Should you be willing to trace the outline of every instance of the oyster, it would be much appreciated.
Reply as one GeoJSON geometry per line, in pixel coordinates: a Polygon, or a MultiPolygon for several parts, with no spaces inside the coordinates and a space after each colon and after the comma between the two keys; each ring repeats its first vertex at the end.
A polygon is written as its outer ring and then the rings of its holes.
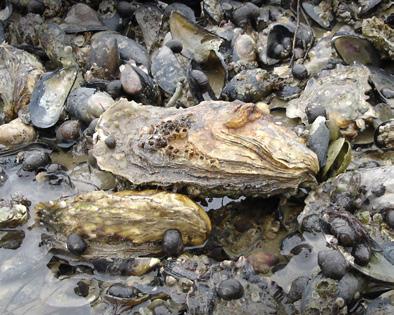
{"type": "Polygon", "coordinates": [[[356,130],[361,123],[362,127],[364,120],[375,118],[375,112],[372,106],[366,101],[367,97],[365,93],[371,89],[368,81],[370,73],[367,67],[360,65],[344,66],[338,65],[334,70],[324,70],[316,77],[310,79],[300,97],[289,102],[286,113],[289,118],[301,118],[304,123],[307,123],[306,109],[318,104],[324,107],[329,119],[337,124],[342,131],[344,135],[353,136],[357,134],[356,130]]]}
{"type": "Polygon", "coordinates": [[[37,59],[36,57],[22,50],[13,47],[3,42],[0,46],[0,121],[8,122],[15,118],[19,110],[28,104],[36,82],[43,73],[44,69],[42,65],[37,59]]]}
{"type": "Polygon", "coordinates": [[[389,25],[385,24],[383,20],[376,17],[373,17],[369,19],[364,19],[362,23],[362,33],[367,39],[371,41],[376,48],[384,54],[390,59],[394,59],[394,31],[389,25]]]}
{"type": "Polygon", "coordinates": [[[80,235],[90,243],[82,258],[108,257],[127,258],[138,249],[146,253],[160,253],[160,242],[166,230],[175,228],[181,232],[184,244],[191,245],[201,245],[206,240],[211,229],[211,223],[204,210],[185,196],[178,194],[149,190],[140,192],[132,191],[124,191],[112,194],[101,191],[92,192],[79,195],[73,198],[38,204],[35,209],[37,214],[37,219],[47,227],[50,232],[54,232],[56,240],[64,241],[70,235],[74,233],[80,235]]]}
{"type": "Polygon", "coordinates": [[[317,157],[291,131],[274,123],[269,115],[265,115],[258,105],[236,102],[207,101],[188,109],[160,108],[141,105],[121,99],[108,109],[101,117],[96,128],[98,140],[93,149],[93,153],[100,168],[125,178],[135,185],[184,186],[197,189],[196,194],[200,192],[211,195],[271,195],[294,191],[301,183],[310,184],[315,182],[314,175],[319,169],[317,157]],[[110,150],[105,143],[105,139],[111,135],[116,141],[116,147],[110,150]]]}

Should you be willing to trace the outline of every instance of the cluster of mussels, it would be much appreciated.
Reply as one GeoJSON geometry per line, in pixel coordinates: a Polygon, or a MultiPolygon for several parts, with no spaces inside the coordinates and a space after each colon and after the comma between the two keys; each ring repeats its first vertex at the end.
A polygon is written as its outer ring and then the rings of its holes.
{"type": "MultiPolygon", "coordinates": [[[[49,284],[43,287],[40,297],[73,283],[72,309],[88,305],[91,314],[218,314],[394,314],[394,6],[389,0],[248,0],[127,1],[7,0],[0,2],[0,260],[11,252],[24,253],[23,242],[39,230],[41,254],[48,255],[49,284]],[[15,194],[17,183],[26,183],[26,189],[15,194]],[[55,191],[60,199],[48,201],[55,191]]],[[[39,307],[46,314],[67,299],[51,297],[39,307]]],[[[6,263],[0,269],[0,278],[11,282],[6,263]]],[[[10,313],[11,302],[0,303],[0,312],[10,313]]]]}

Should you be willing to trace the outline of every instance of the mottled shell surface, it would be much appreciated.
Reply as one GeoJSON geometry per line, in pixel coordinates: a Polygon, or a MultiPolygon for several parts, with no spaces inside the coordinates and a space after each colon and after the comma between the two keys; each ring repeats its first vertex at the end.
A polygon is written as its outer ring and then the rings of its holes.
{"type": "Polygon", "coordinates": [[[25,51],[13,47],[5,43],[0,45],[0,103],[2,103],[5,122],[8,122],[16,117],[19,110],[28,104],[36,82],[44,72],[44,69],[42,65],[35,56],[25,51]]]}
{"type": "Polygon", "coordinates": [[[337,66],[337,68],[332,70],[324,70],[316,77],[310,79],[300,97],[289,102],[287,109],[287,116],[290,118],[300,117],[303,122],[307,123],[307,118],[305,110],[308,107],[317,104],[324,107],[328,115],[330,120],[334,120],[340,128],[346,128],[351,124],[358,119],[366,119],[374,117],[375,113],[372,107],[366,100],[368,97],[365,93],[371,89],[368,80],[370,73],[367,67],[360,65],[354,65],[352,66],[337,66]]]}
{"type": "Polygon", "coordinates": [[[94,244],[113,245],[130,243],[130,246],[156,242],[160,243],[166,230],[175,228],[181,232],[184,244],[191,245],[200,245],[205,242],[211,229],[211,223],[204,209],[185,196],[179,194],[149,190],[140,192],[134,191],[124,191],[112,194],[102,191],[98,191],[81,194],[73,198],[65,199],[36,205],[37,219],[47,227],[49,231],[60,235],[60,239],[75,232],[94,244]]]}
{"type": "Polygon", "coordinates": [[[258,105],[239,102],[207,101],[188,109],[162,108],[141,105],[121,99],[107,110],[101,117],[96,128],[97,140],[92,151],[100,168],[125,178],[135,185],[181,186],[194,188],[203,195],[258,195],[267,196],[296,190],[301,183],[311,184],[315,182],[314,174],[319,170],[317,156],[309,150],[293,132],[273,122],[270,115],[266,114],[258,105]],[[105,139],[110,136],[115,137],[117,145],[113,150],[105,146],[105,139]]]}

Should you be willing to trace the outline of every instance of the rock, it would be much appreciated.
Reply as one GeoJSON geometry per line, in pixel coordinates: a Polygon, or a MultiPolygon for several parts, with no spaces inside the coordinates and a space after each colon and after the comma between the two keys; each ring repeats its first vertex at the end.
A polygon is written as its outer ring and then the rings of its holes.
{"type": "Polygon", "coordinates": [[[34,151],[30,153],[24,153],[28,155],[24,158],[24,160],[22,166],[23,171],[28,171],[30,172],[38,170],[39,168],[44,166],[50,163],[51,161],[49,154],[45,152],[39,151],[34,151]]]}
{"type": "Polygon", "coordinates": [[[371,251],[370,247],[367,244],[361,243],[354,246],[352,251],[352,255],[354,258],[355,263],[361,266],[366,266],[369,262],[371,258],[371,251]]]}
{"type": "Polygon", "coordinates": [[[82,254],[86,251],[87,247],[87,243],[84,241],[82,237],[77,234],[73,233],[74,234],[69,235],[67,239],[67,248],[71,253],[76,255],[78,256],[82,254]]]}
{"type": "Polygon", "coordinates": [[[324,276],[337,280],[339,280],[345,275],[347,268],[347,263],[345,259],[341,253],[335,250],[323,250],[318,252],[318,264],[321,269],[324,276]]]}
{"type": "Polygon", "coordinates": [[[9,249],[16,249],[20,247],[22,243],[25,236],[25,235],[24,231],[20,230],[6,230],[0,229],[0,248],[9,249]]]}
{"type": "Polygon", "coordinates": [[[165,232],[162,245],[163,251],[167,256],[177,256],[181,254],[184,248],[181,234],[178,230],[170,229],[165,232]]]}
{"type": "Polygon", "coordinates": [[[234,279],[226,279],[228,280],[224,280],[218,285],[217,289],[217,293],[222,299],[226,300],[230,300],[239,299],[243,296],[244,292],[244,288],[243,287],[239,281],[234,279]]]}
{"type": "Polygon", "coordinates": [[[20,144],[24,144],[28,143],[33,142],[36,137],[36,132],[34,128],[30,125],[25,125],[19,117],[6,124],[0,126],[0,143],[7,146],[11,146],[20,144]]]}
{"type": "Polygon", "coordinates": [[[256,272],[264,273],[268,273],[270,271],[271,267],[275,266],[278,262],[279,261],[278,257],[271,253],[260,250],[254,252],[247,257],[247,259],[249,262],[253,267],[256,272]]]}
{"type": "Polygon", "coordinates": [[[320,167],[324,167],[326,163],[327,159],[327,154],[329,145],[330,137],[330,132],[326,125],[326,119],[322,116],[318,116],[314,121],[311,126],[308,139],[308,147],[314,152],[315,152],[318,158],[320,167]]]}
{"type": "Polygon", "coordinates": [[[310,279],[308,277],[304,276],[300,276],[294,280],[293,281],[290,288],[288,295],[289,300],[293,303],[294,302],[300,300],[302,297],[302,295],[310,279]]]}
{"type": "Polygon", "coordinates": [[[307,79],[308,77],[308,72],[305,66],[301,64],[295,64],[292,69],[292,73],[295,78],[301,80],[307,79]]]}

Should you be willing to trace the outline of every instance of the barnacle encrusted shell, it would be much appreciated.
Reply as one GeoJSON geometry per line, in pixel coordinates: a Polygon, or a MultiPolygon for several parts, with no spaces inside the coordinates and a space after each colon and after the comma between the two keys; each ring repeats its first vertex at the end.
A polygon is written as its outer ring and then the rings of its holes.
{"type": "Polygon", "coordinates": [[[37,219],[46,226],[49,230],[65,237],[75,232],[93,243],[108,244],[124,243],[131,242],[130,244],[136,245],[161,241],[166,229],[176,229],[181,232],[184,244],[191,245],[200,245],[205,242],[211,229],[211,223],[204,209],[185,196],[173,193],[150,190],[140,192],[134,191],[124,191],[112,194],[102,191],[97,191],[81,194],[73,198],[59,200],[40,204],[36,206],[37,219]]]}
{"type": "Polygon", "coordinates": [[[295,133],[273,122],[270,115],[265,113],[259,105],[239,102],[208,101],[187,109],[163,108],[142,105],[122,99],[108,109],[101,117],[96,128],[97,141],[94,146],[93,153],[100,168],[125,178],[135,185],[147,185],[192,187],[202,195],[255,195],[266,196],[294,191],[302,183],[311,184],[315,182],[314,174],[319,170],[317,156],[304,145],[295,133]],[[105,145],[105,139],[109,136],[116,138],[116,147],[112,150],[105,145]]]}
{"type": "Polygon", "coordinates": [[[366,94],[371,88],[368,82],[370,72],[367,67],[361,65],[343,66],[339,65],[336,69],[330,70],[324,70],[316,77],[311,78],[308,82],[303,92],[299,98],[290,101],[287,108],[287,116],[290,118],[300,117],[304,123],[308,122],[305,109],[310,106],[319,105],[324,107],[328,115],[329,119],[335,121],[339,127],[345,129],[351,125],[355,125],[355,121],[360,119],[365,120],[375,117],[375,112],[371,105],[365,100],[369,97],[366,94]]]}

